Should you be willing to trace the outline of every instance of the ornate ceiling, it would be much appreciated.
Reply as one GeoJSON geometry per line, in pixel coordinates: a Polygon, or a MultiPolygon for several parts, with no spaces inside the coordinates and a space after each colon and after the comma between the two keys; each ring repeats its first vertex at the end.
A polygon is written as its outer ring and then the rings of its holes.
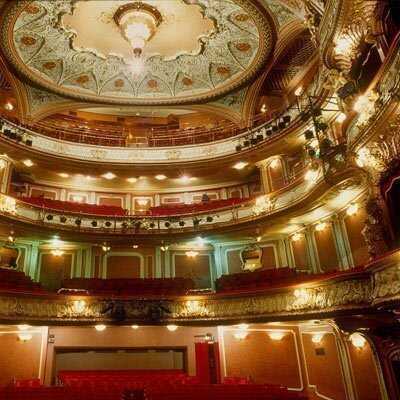
{"type": "Polygon", "coordinates": [[[145,0],[147,5],[155,8],[162,16],[161,22],[152,38],[146,43],[139,61],[134,57],[130,44],[121,33],[113,18],[120,5],[139,2],[130,0],[53,0],[31,1],[22,0],[10,3],[4,13],[2,29],[2,44],[6,57],[21,74],[32,83],[56,94],[82,101],[92,101],[105,103],[138,105],[157,104],[178,104],[210,101],[233,91],[250,82],[265,64],[271,59],[277,36],[273,17],[265,10],[249,0],[145,0]]]}

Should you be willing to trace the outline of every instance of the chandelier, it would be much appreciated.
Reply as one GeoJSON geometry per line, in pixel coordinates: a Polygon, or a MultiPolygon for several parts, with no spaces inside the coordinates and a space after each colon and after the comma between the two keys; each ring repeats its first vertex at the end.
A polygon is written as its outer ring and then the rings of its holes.
{"type": "Polygon", "coordinates": [[[114,15],[114,20],[120,30],[123,37],[129,42],[132,47],[135,57],[140,57],[147,42],[153,37],[162,21],[161,13],[154,7],[148,4],[137,1],[120,6],[114,15]]]}

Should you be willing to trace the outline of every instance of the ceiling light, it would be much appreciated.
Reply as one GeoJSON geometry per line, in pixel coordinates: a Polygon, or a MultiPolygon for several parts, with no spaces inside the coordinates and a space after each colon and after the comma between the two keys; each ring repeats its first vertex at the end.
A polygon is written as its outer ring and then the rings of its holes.
{"type": "Polygon", "coordinates": [[[131,325],[131,328],[135,330],[139,329],[139,325],[131,325]]]}
{"type": "Polygon", "coordinates": [[[99,325],[95,325],[95,329],[99,332],[105,331],[107,327],[105,326],[107,325],[101,324],[97,324],[99,325]]]}
{"type": "Polygon", "coordinates": [[[176,325],[167,325],[166,328],[171,332],[173,332],[177,330],[178,328],[178,326],[176,325]]]}
{"type": "Polygon", "coordinates": [[[111,172],[108,172],[104,174],[103,173],[102,177],[108,180],[111,180],[115,178],[117,176],[111,172]]]}
{"type": "Polygon", "coordinates": [[[67,173],[59,173],[58,175],[63,178],[68,178],[69,176],[69,174],[67,173]]]}
{"type": "Polygon", "coordinates": [[[199,255],[199,252],[191,250],[190,251],[186,251],[185,255],[190,258],[194,258],[197,257],[198,253],[199,255]]]}
{"type": "Polygon", "coordinates": [[[160,181],[167,179],[167,176],[166,176],[162,174],[159,174],[155,176],[155,180],[156,179],[160,181]]]}
{"type": "Polygon", "coordinates": [[[347,209],[346,211],[347,215],[352,216],[356,214],[357,214],[358,210],[358,204],[356,203],[352,203],[347,209]]]}
{"type": "Polygon", "coordinates": [[[272,332],[268,332],[269,337],[273,340],[278,341],[279,341],[285,336],[285,332],[281,331],[270,331],[272,332]]]}
{"type": "Polygon", "coordinates": [[[317,344],[321,343],[322,339],[323,339],[324,333],[316,333],[314,334],[313,334],[311,339],[313,343],[317,344]]]}
{"type": "Polygon", "coordinates": [[[296,89],[294,93],[296,97],[301,96],[301,95],[303,91],[303,87],[302,86],[300,86],[297,88],[296,89]]]}
{"type": "Polygon", "coordinates": [[[51,249],[51,254],[56,257],[61,257],[64,253],[65,252],[59,249],[53,249],[52,251],[51,249]]]}
{"type": "Polygon", "coordinates": [[[350,337],[351,343],[357,348],[361,348],[365,346],[366,340],[361,334],[357,333],[353,333],[350,337]]]}
{"type": "Polygon", "coordinates": [[[248,162],[247,162],[242,161],[238,162],[232,167],[237,170],[241,170],[245,168],[248,164],[248,162]]]}
{"type": "Polygon", "coordinates": [[[336,120],[337,122],[342,123],[347,119],[347,115],[343,112],[341,112],[337,115],[336,120]]]}
{"type": "Polygon", "coordinates": [[[315,226],[315,230],[319,232],[323,231],[323,229],[324,231],[327,225],[325,222],[320,222],[315,226]]]}
{"type": "Polygon", "coordinates": [[[128,178],[126,180],[128,181],[126,182],[133,183],[137,182],[137,178],[133,177],[128,178]]]}
{"type": "Polygon", "coordinates": [[[23,161],[23,164],[28,167],[31,167],[35,164],[31,161],[33,160],[27,159],[23,161]]]}
{"type": "Polygon", "coordinates": [[[21,325],[17,325],[18,330],[23,331],[29,330],[31,327],[30,325],[26,324],[19,324],[21,325]]]}
{"type": "Polygon", "coordinates": [[[6,104],[5,102],[4,109],[8,111],[12,111],[14,108],[13,104],[11,102],[7,102],[6,104]]]}

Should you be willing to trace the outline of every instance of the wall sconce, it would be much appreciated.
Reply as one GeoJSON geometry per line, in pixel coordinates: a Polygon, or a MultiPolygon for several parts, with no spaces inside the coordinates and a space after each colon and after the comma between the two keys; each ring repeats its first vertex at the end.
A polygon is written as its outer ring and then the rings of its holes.
{"type": "Polygon", "coordinates": [[[178,326],[176,325],[170,324],[172,325],[167,325],[166,328],[171,332],[173,332],[177,330],[178,328],[178,326]]]}
{"type": "Polygon", "coordinates": [[[315,230],[319,232],[320,232],[326,229],[327,225],[325,222],[320,222],[315,226],[315,230]]]}
{"type": "Polygon", "coordinates": [[[4,104],[4,109],[7,111],[12,111],[14,108],[13,104],[10,102],[8,102],[4,104]]]}
{"type": "Polygon", "coordinates": [[[76,300],[74,301],[73,302],[73,309],[75,313],[79,314],[84,312],[86,307],[86,302],[83,300],[76,300]]]}
{"type": "Polygon", "coordinates": [[[272,340],[276,341],[280,341],[285,336],[285,332],[281,331],[270,331],[269,333],[268,331],[268,335],[272,340]]]}
{"type": "Polygon", "coordinates": [[[107,328],[107,326],[102,324],[97,324],[99,325],[95,325],[95,327],[96,331],[101,332],[105,331],[107,328]]]}
{"type": "Polygon", "coordinates": [[[296,234],[292,235],[291,239],[293,242],[297,242],[297,241],[301,240],[302,236],[300,233],[294,233],[296,234]]]}
{"type": "Polygon", "coordinates": [[[51,249],[51,254],[56,257],[61,257],[64,253],[64,251],[59,249],[53,249],[52,251],[51,249]]]}
{"type": "Polygon", "coordinates": [[[103,245],[102,246],[102,250],[103,252],[107,252],[111,250],[111,247],[105,244],[103,245]]]}
{"type": "Polygon", "coordinates": [[[352,216],[356,214],[357,214],[358,210],[358,205],[357,203],[353,203],[347,208],[346,212],[348,216],[352,216]]]}
{"type": "Polygon", "coordinates": [[[21,325],[17,325],[17,329],[21,331],[26,331],[30,329],[31,327],[30,325],[24,324],[19,324],[21,325]]]}
{"type": "Polygon", "coordinates": [[[134,331],[135,330],[139,329],[139,325],[131,325],[131,327],[134,331]]]}
{"type": "Polygon", "coordinates": [[[192,251],[186,251],[185,255],[190,258],[196,258],[199,253],[196,251],[190,250],[192,251]]]}
{"type": "Polygon", "coordinates": [[[31,333],[27,332],[22,332],[18,334],[18,337],[19,341],[24,342],[24,343],[30,341],[32,339],[33,335],[31,333]]]}
{"type": "Polygon", "coordinates": [[[311,339],[313,343],[317,344],[321,343],[322,340],[324,336],[324,333],[315,333],[313,334],[311,339]]]}
{"type": "Polygon", "coordinates": [[[360,349],[363,348],[366,342],[366,340],[361,334],[357,333],[354,333],[350,335],[350,340],[353,346],[360,349]]]}

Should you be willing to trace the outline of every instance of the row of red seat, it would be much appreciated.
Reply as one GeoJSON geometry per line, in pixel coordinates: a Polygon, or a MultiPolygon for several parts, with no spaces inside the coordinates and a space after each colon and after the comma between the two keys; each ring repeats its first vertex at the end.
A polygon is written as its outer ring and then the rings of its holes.
{"type": "Polygon", "coordinates": [[[75,278],[64,280],[62,286],[61,293],[66,293],[79,290],[84,291],[91,295],[146,295],[150,294],[159,295],[186,295],[190,290],[194,289],[195,285],[192,279],[176,277],[178,278],[160,278],[114,279],[84,278],[75,278]]]}
{"type": "Polygon", "coordinates": [[[181,203],[177,203],[168,205],[164,204],[160,206],[152,207],[150,209],[150,214],[153,216],[164,216],[173,215],[192,214],[209,211],[216,210],[227,207],[229,207],[243,203],[244,201],[248,201],[248,199],[234,198],[229,198],[231,199],[214,200],[198,203],[189,204],[181,203]]]}
{"type": "MultiPolygon", "coordinates": [[[[308,398],[301,393],[293,392],[288,391],[286,388],[277,386],[249,384],[250,385],[213,385],[198,384],[194,385],[166,385],[144,389],[145,398],[148,400],[241,400],[245,399],[258,400],[305,400],[308,398]]],[[[11,400],[118,400],[122,400],[122,394],[126,391],[112,389],[107,391],[103,388],[74,388],[62,386],[58,387],[26,388],[8,388],[0,389],[0,400],[11,400]]]]}
{"type": "Polygon", "coordinates": [[[32,281],[30,277],[26,276],[23,272],[9,269],[0,268],[0,291],[8,292],[15,293],[13,292],[20,293],[34,294],[39,293],[45,293],[40,284],[32,281]]]}
{"type": "Polygon", "coordinates": [[[59,211],[69,213],[67,212],[107,216],[124,216],[128,214],[122,207],[81,203],[48,199],[43,197],[23,197],[21,201],[40,207],[59,211]]]}

